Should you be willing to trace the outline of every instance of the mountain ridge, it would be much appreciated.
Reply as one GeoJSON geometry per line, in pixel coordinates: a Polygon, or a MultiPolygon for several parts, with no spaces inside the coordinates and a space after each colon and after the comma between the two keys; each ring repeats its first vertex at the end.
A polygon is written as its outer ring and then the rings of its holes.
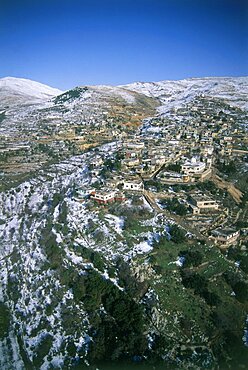
{"type": "MultiPolygon", "coordinates": [[[[226,101],[227,103],[248,110],[248,103],[247,99],[248,93],[248,76],[242,76],[240,77],[196,77],[179,80],[165,80],[154,82],[144,82],[138,81],[127,84],[114,86],[108,85],[79,85],[80,88],[86,88],[97,91],[99,94],[117,96],[122,97],[126,100],[131,103],[131,100],[135,101],[134,93],[142,94],[148,97],[159,99],[161,107],[158,108],[158,112],[164,114],[170,109],[184,104],[195,98],[196,95],[203,94],[222,99],[226,101]],[[125,90],[129,95],[125,96],[125,90]]],[[[5,77],[0,79],[0,91],[1,105],[9,105],[28,104],[34,102],[46,101],[50,99],[74,90],[74,88],[63,91],[38,82],[27,79],[11,77],[5,77]]]]}
{"type": "Polygon", "coordinates": [[[202,78],[194,78],[179,80],[167,80],[155,82],[136,82],[125,85],[120,85],[120,87],[142,93],[147,96],[157,98],[161,101],[160,113],[166,113],[168,109],[175,108],[194,99],[196,95],[203,94],[218,98],[221,98],[229,104],[242,108],[248,109],[248,103],[247,99],[248,91],[248,77],[204,77],[202,78]]]}
{"type": "MultiPolygon", "coordinates": [[[[39,88],[41,92],[51,95],[62,93],[63,91],[57,88],[52,87],[46,84],[36,81],[30,79],[20,78],[9,76],[5,76],[7,77],[0,78],[0,87],[3,87],[5,84],[5,87],[11,87],[14,89],[19,90],[18,87],[19,85],[21,88],[21,83],[24,87],[28,85],[39,88]]],[[[25,92],[28,93],[28,91],[25,92]]]]}

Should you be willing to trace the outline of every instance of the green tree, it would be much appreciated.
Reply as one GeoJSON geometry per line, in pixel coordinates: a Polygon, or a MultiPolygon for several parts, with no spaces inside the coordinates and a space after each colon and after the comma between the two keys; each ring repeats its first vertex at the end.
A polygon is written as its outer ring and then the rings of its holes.
{"type": "Polygon", "coordinates": [[[189,250],[185,251],[181,251],[178,255],[185,258],[184,267],[197,266],[201,264],[203,259],[203,256],[201,252],[197,250],[193,251],[192,250],[189,250]]]}
{"type": "Polygon", "coordinates": [[[182,243],[186,240],[185,232],[179,227],[175,224],[174,224],[170,226],[170,231],[169,231],[171,236],[171,240],[177,244],[182,243]]]}

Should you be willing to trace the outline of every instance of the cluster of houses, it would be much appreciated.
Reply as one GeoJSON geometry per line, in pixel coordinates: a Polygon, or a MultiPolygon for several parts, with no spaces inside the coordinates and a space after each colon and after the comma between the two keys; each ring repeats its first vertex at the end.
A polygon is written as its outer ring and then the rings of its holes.
{"type": "Polygon", "coordinates": [[[211,177],[212,171],[211,163],[208,165],[204,162],[200,160],[196,157],[188,158],[181,157],[182,164],[180,166],[180,172],[168,171],[166,168],[160,172],[159,177],[162,183],[172,184],[188,183],[192,183],[198,181],[203,181],[211,177]]]}
{"type": "MultiPolygon", "coordinates": [[[[158,116],[144,121],[140,131],[131,136],[127,134],[118,137],[119,170],[114,172],[104,183],[103,187],[91,190],[89,195],[92,200],[99,204],[106,204],[126,200],[129,192],[142,194],[145,182],[155,178],[157,182],[171,186],[180,184],[187,185],[193,185],[211,178],[215,164],[216,158],[227,161],[235,156],[244,155],[244,151],[234,149],[239,142],[248,142],[244,130],[239,125],[234,125],[238,113],[234,110],[227,116],[224,105],[217,100],[201,96],[188,106],[172,109],[168,117],[158,116]]],[[[187,198],[186,205],[193,219],[200,224],[210,215],[217,218],[224,211],[220,199],[213,199],[210,193],[187,192],[187,198]]],[[[224,247],[235,244],[239,238],[240,233],[227,223],[223,223],[218,225],[213,222],[214,229],[209,230],[209,237],[215,242],[224,247]]],[[[102,156],[100,152],[96,152],[90,164],[91,175],[100,180],[106,157],[102,156]]]]}
{"type": "MultiPolygon", "coordinates": [[[[96,188],[90,189],[87,193],[86,197],[100,205],[107,205],[116,202],[125,202],[129,197],[129,193],[144,194],[144,182],[141,176],[131,174],[131,172],[125,174],[121,171],[113,175],[113,177],[106,182],[101,188],[96,188]]],[[[192,191],[186,194],[187,199],[186,204],[188,209],[193,216],[205,217],[208,215],[218,215],[223,209],[217,201],[208,195],[203,193],[199,191],[192,191]]],[[[209,238],[222,247],[227,247],[236,243],[239,237],[240,232],[230,228],[217,228],[212,231],[209,238]]],[[[185,172],[189,171],[198,174],[206,170],[206,165],[193,159],[194,160],[188,161],[181,166],[181,169],[185,172]]],[[[96,154],[91,161],[91,174],[94,176],[100,176],[102,166],[104,166],[104,160],[100,154],[96,154]]]]}

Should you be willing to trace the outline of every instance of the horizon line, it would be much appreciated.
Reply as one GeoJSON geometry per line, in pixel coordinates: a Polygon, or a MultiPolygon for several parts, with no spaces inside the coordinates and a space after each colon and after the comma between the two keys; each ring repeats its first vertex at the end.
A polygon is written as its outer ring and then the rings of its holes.
{"type": "Polygon", "coordinates": [[[116,87],[120,87],[137,83],[143,84],[150,83],[168,82],[179,81],[191,80],[212,79],[227,79],[244,78],[248,78],[248,75],[241,75],[237,76],[211,76],[193,77],[189,77],[174,79],[165,79],[153,81],[149,81],[134,80],[134,81],[122,84],[101,84],[103,83],[95,84],[79,84],[64,90],[59,88],[55,86],[50,85],[49,83],[45,83],[40,81],[29,78],[23,77],[8,76],[0,77],[0,80],[7,79],[16,79],[30,81],[42,84],[52,88],[58,89],[62,91],[67,91],[73,89],[77,87],[88,86],[105,86],[116,87]]]}

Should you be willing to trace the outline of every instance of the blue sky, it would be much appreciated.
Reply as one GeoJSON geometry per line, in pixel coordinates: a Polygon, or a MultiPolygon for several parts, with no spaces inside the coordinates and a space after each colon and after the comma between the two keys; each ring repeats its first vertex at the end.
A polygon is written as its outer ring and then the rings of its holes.
{"type": "Polygon", "coordinates": [[[155,81],[167,79],[180,79],[190,77],[219,76],[245,76],[248,71],[248,1],[242,0],[90,0],[0,0],[0,77],[11,76],[29,78],[62,89],[67,89],[78,85],[97,84],[121,84],[137,81],[155,81]]]}

